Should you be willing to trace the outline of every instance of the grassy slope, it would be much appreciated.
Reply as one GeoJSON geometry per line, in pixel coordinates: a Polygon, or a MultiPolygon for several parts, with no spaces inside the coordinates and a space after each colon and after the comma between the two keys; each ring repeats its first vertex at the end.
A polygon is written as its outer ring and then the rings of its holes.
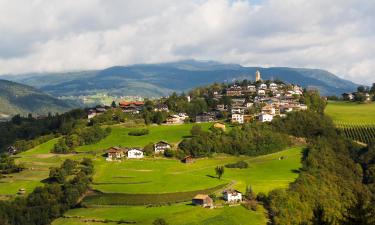
{"type": "Polygon", "coordinates": [[[330,116],[331,116],[334,121],[338,123],[342,123],[363,124],[375,124],[375,103],[367,104],[361,104],[349,102],[338,102],[330,101],[327,106],[325,113],[330,116]]]}
{"type": "MultiPolygon", "coordinates": [[[[126,128],[119,126],[113,126],[111,134],[106,138],[96,144],[83,146],[77,148],[77,151],[84,152],[88,151],[103,150],[108,148],[112,146],[135,147],[142,147],[152,142],[157,142],[161,140],[164,140],[174,144],[178,143],[182,138],[190,135],[190,131],[193,125],[194,124],[186,124],[182,125],[175,125],[149,126],[144,128],[149,129],[150,134],[143,136],[138,137],[136,136],[129,136],[128,132],[137,128],[126,128]]],[[[213,124],[211,123],[202,123],[201,126],[206,130],[213,124]]]]}
{"type": "Polygon", "coordinates": [[[126,160],[122,162],[107,162],[103,159],[96,161],[95,167],[96,171],[93,188],[108,193],[163,193],[198,190],[213,187],[225,183],[230,183],[235,180],[235,187],[243,191],[245,190],[246,185],[252,185],[256,192],[267,192],[275,188],[284,187],[299,175],[291,171],[300,167],[301,148],[293,148],[282,152],[254,158],[246,157],[241,157],[241,159],[247,161],[250,166],[246,169],[226,169],[222,180],[215,178],[214,168],[218,165],[223,165],[238,161],[239,157],[226,156],[195,160],[197,162],[190,164],[183,164],[176,160],[160,159],[130,160],[126,160]],[[285,160],[278,160],[280,156],[284,156],[285,160]]]}
{"type": "MultiPolygon", "coordinates": [[[[210,224],[215,225],[262,225],[267,223],[264,215],[264,211],[261,207],[257,212],[250,211],[240,206],[238,207],[229,207],[214,209],[207,209],[184,204],[177,204],[172,206],[152,207],[141,207],[143,206],[131,207],[97,208],[86,208],[70,210],[65,216],[78,216],[83,218],[98,219],[104,220],[105,219],[118,220],[122,219],[126,221],[133,221],[140,225],[152,224],[152,221],[157,218],[164,218],[169,224],[178,225],[206,225],[210,224]]],[[[53,223],[53,225],[79,225],[88,224],[77,218],[60,218],[53,223]]],[[[99,225],[105,223],[94,223],[99,225]]],[[[115,223],[107,223],[110,224],[117,224],[115,223]]]]}

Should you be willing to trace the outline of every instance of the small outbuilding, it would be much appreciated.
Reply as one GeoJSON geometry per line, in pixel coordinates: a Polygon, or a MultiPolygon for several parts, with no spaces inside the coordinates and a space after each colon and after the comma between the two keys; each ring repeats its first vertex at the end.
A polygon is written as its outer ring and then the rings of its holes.
{"type": "Polygon", "coordinates": [[[194,158],[191,156],[187,156],[183,158],[182,161],[184,163],[193,163],[194,162],[194,158]]]}
{"type": "Polygon", "coordinates": [[[213,202],[212,198],[211,198],[207,195],[201,194],[199,194],[195,196],[192,200],[192,204],[201,206],[207,208],[212,208],[213,206],[213,202]]]}
{"type": "Polygon", "coordinates": [[[218,122],[214,124],[213,127],[218,129],[222,129],[224,132],[226,128],[226,125],[223,123],[218,122]]]}

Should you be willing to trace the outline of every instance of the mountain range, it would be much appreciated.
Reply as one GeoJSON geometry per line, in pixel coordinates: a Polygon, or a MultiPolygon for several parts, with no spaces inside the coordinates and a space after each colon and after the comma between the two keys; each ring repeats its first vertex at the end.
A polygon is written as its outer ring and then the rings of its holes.
{"type": "Polygon", "coordinates": [[[339,95],[344,92],[354,91],[358,85],[350,81],[342,79],[326,70],[314,69],[279,67],[261,68],[263,67],[247,67],[236,64],[225,64],[213,61],[184,60],[175,62],[155,64],[141,64],[126,66],[116,66],[100,70],[83,71],[64,73],[50,73],[28,74],[13,76],[4,76],[1,78],[18,82],[38,88],[54,96],[68,96],[91,95],[99,93],[105,93],[112,96],[125,96],[130,95],[148,97],[157,97],[167,95],[174,91],[179,92],[187,91],[194,87],[206,85],[215,82],[228,82],[245,79],[254,80],[255,72],[259,70],[264,80],[273,79],[278,79],[286,82],[300,85],[307,88],[314,88],[320,90],[322,95],[339,95]]]}
{"type": "Polygon", "coordinates": [[[49,113],[57,113],[64,112],[68,110],[78,106],[79,105],[69,102],[60,100],[35,88],[26,85],[4,80],[0,80],[0,120],[7,119],[11,116],[17,114],[27,115],[29,113],[37,114],[41,115],[45,115],[49,113]]]}

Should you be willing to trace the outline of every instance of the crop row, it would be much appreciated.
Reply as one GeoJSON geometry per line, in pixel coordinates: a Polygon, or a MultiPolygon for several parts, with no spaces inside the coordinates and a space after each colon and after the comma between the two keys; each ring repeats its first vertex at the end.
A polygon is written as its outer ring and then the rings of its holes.
{"type": "Polygon", "coordinates": [[[368,144],[374,141],[375,141],[375,125],[371,125],[353,124],[336,124],[340,131],[341,129],[341,134],[353,140],[368,144]]]}

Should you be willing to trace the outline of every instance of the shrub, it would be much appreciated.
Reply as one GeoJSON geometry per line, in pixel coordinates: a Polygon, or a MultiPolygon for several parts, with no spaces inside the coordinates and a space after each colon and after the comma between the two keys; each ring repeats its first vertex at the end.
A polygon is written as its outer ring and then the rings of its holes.
{"type": "Polygon", "coordinates": [[[147,129],[140,129],[138,130],[133,130],[128,133],[128,135],[133,136],[141,136],[149,134],[149,130],[147,129]]]}
{"type": "Polygon", "coordinates": [[[226,164],[225,167],[230,168],[237,168],[241,169],[248,168],[248,163],[247,163],[244,161],[238,161],[238,162],[230,164],[226,164]]]}
{"type": "Polygon", "coordinates": [[[169,149],[165,149],[164,152],[164,156],[167,157],[174,157],[175,153],[173,150],[169,149]]]}

